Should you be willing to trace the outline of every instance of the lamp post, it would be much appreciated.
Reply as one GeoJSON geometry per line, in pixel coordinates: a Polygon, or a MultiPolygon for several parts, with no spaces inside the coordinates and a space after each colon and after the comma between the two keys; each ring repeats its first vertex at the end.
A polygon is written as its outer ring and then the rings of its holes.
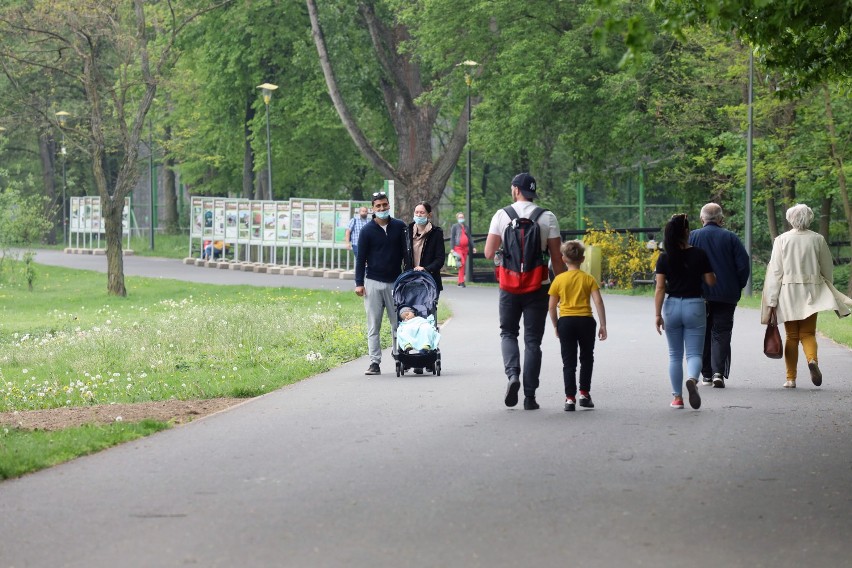
{"type": "MultiPolygon", "coordinates": [[[[472,233],[473,224],[472,219],[471,190],[471,163],[472,159],[470,137],[471,107],[471,86],[472,82],[471,69],[480,65],[476,62],[471,60],[466,60],[456,66],[465,66],[465,80],[467,87],[467,135],[466,139],[467,153],[466,176],[466,219],[471,231],[470,247],[473,248],[472,233]]],[[[465,280],[472,283],[473,273],[473,260],[471,256],[465,265],[465,280]]]]}
{"type": "Polygon", "coordinates": [[[62,191],[62,215],[63,237],[63,242],[64,246],[68,247],[68,231],[66,199],[67,190],[66,163],[67,155],[64,130],[70,113],[63,111],[58,111],[55,114],[59,122],[62,133],[61,149],[62,159],[63,188],[62,191]]]}
{"type": "Polygon", "coordinates": [[[273,195],[272,188],[271,152],[270,141],[269,104],[271,100],[272,92],[278,88],[278,86],[270,83],[265,83],[256,87],[261,89],[266,111],[267,151],[268,186],[269,199],[271,200],[273,195]]]}

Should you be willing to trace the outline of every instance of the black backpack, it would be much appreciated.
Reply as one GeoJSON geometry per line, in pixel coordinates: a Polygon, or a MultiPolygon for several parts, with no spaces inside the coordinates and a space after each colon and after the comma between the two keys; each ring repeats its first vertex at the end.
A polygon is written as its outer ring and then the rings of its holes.
{"type": "Polygon", "coordinates": [[[508,226],[503,230],[501,264],[496,268],[500,288],[510,293],[521,294],[539,290],[548,276],[548,254],[542,250],[541,231],[537,220],[547,210],[539,207],[535,208],[529,218],[520,218],[512,206],[508,206],[503,209],[509,216],[511,220],[508,226]]]}

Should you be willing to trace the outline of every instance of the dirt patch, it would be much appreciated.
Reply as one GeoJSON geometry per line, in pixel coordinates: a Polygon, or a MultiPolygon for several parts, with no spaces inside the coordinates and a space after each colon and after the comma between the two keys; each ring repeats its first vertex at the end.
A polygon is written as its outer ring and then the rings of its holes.
{"type": "Polygon", "coordinates": [[[185,423],[243,402],[248,399],[236,398],[216,398],[199,400],[174,400],[127,404],[96,405],[90,406],[0,413],[0,425],[27,429],[56,430],[87,424],[106,424],[118,421],[129,422],[138,422],[145,419],[150,419],[177,424],[185,423]]]}

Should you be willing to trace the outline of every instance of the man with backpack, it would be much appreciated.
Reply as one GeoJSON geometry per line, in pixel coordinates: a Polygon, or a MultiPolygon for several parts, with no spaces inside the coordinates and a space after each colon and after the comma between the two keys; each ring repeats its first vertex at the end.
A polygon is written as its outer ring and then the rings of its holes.
{"type": "Polygon", "coordinates": [[[504,366],[508,381],[504,402],[509,407],[516,406],[522,378],[525,398],[524,409],[533,410],[540,408],[535,399],[541,365],[541,348],[548,312],[548,288],[549,282],[548,255],[551,261],[553,272],[559,274],[566,270],[560,251],[561,239],[558,221],[553,213],[534,205],[537,194],[536,180],[528,173],[520,173],[512,179],[511,190],[513,204],[496,212],[491,221],[486,241],[484,255],[489,259],[496,259],[499,282],[499,314],[501,333],[501,348],[504,366]],[[524,321],[524,361],[521,367],[518,339],[522,316],[524,321]]]}

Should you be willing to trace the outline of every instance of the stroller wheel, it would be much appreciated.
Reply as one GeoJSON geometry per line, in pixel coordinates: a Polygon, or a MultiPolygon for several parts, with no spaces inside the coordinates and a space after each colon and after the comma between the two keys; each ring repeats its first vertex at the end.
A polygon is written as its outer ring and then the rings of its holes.
{"type": "Polygon", "coordinates": [[[396,363],[396,376],[398,377],[404,372],[402,369],[402,365],[398,360],[396,363]]]}
{"type": "Polygon", "coordinates": [[[440,361],[437,361],[436,360],[434,370],[435,368],[435,374],[438,376],[442,375],[441,374],[441,365],[440,361]]]}

